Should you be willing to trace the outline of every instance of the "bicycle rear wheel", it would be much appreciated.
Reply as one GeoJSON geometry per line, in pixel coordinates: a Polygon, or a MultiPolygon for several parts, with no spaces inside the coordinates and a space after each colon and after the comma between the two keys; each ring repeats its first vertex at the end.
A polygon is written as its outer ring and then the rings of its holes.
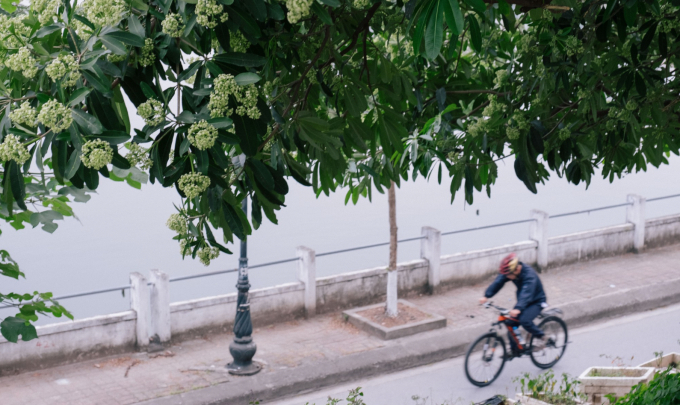
{"type": "Polygon", "coordinates": [[[468,379],[475,386],[482,387],[490,385],[499,375],[503,369],[506,358],[506,349],[504,340],[495,333],[490,332],[479,337],[468,349],[465,360],[465,372],[468,379]]]}
{"type": "Polygon", "coordinates": [[[538,326],[544,333],[547,338],[547,342],[544,349],[538,351],[534,351],[534,341],[538,339],[533,335],[530,342],[530,356],[533,363],[538,367],[542,369],[546,369],[554,366],[562,357],[567,345],[568,339],[568,334],[566,324],[560,317],[550,316],[544,319],[538,326]]]}

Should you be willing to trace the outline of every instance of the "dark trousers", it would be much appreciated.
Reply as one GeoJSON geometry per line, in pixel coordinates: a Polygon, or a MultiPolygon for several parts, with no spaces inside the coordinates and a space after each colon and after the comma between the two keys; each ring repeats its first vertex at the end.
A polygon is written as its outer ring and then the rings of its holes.
{"type": "MultiPolygon", "coordinates": [[[[520,314],[517,321],[508,320],[506,323],[512,327],[518,326],[522,326],[526,331],[533,335],[537,337],[542,337],[544,334],[532,321],[539,315],[542,310],[541,303],[536,303],[538,304],[531,305],[524,309],[520,314]]],[[[508,331],[508,337],[510,341],[511,346],[513,350],[517,350],[515,342],[508,331]]]]}

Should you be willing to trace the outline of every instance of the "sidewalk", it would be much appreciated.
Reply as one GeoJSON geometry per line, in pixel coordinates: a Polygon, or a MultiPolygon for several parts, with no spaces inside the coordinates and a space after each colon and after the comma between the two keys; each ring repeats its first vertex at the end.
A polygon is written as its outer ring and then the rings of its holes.
{"type": "MultiPolygon", "coordinates": [[[[247,404],[250,400],[275,398],[293,393],[430,363],[459,355],[475,335],[488,328],[495,313],[485,311],[476,304],[487,284],[482,284],[449,291],[439,295],[408,297],[409,301],[430,311],[447,317],[448,326],[444,329],[390,341],[383,341],[361,332],[343,320],[340,312],[321,315],[312,319],[288,322],[255,329],[253,336],[258,348],[256,359],[265,365],[263,371],[254,377],[234,377],[224,372],[224,365],[231,361],[228,346],[233,338],[231,334],[212,335],[175,344],[165,352],[153,354],[134,353],[0,378],[0,396],[4,402],[15,404],[129,404],[146,401],[151,404],[247,404]]],[[[562,307],[570,328],[605,317],[667,305],[680,301],[680,244],[635,255],[630,254],[553,269],[542,277],[550,305],[562,307]]],[[[514,301],[515,287],[509,284],[493,301],[499,305],[510,307],[514,301]]]]}

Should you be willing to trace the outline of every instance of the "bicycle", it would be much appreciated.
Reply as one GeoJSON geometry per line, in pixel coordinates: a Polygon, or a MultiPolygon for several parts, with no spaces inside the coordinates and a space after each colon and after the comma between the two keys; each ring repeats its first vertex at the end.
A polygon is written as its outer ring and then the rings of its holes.
{"type": "Polygon", "coordinates": [[[491,301],[484,304],[485,309],[494,308],[500,312],[497,322],[492,323],[490,331],[477,338],[468,349],[465,360],[465,372],[468,379],[475,386],[482,387],[490,385],[500,374],[506,362],[518,357],[529,355],[534,365],[542,369],[546,369],[554,366],[562,356],[568,343],[568,334],[566,324],[559,316],[563,312],[558,308],[553,308],[541,312],[537,318],[543,320],[537,325],[545,334],[547,340],[544,349],[534,348],[534,336],[528,334],[527,341],[523,340],[507,322],[517,320],[509,317],[510,310],[493,305],[491,301]],[[504,338],[495,330],[496,326],[501,331],[504,324],[507,328],[509,335],[513,340],[517,349],[508,355],[504,338]]]}

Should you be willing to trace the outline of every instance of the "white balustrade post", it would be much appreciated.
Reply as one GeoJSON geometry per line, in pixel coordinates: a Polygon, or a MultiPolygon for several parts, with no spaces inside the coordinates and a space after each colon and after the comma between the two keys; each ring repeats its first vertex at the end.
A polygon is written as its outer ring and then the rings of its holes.
{"type": "Polygon", "coordinates": [[[441,232],[433,227],[421,227],[421,234],[424,238],[421,241],[421,258],[428,260],[428,285],[430,293],[435,293],[440,283],[441,241],[441,232]]]}
{"type": "Polygon", "coordinates": [[[316,314],[316,276],[315,251],[309,248],[302,246],[298,246],[296,252],[298,259],[298,278],[305,286],[304,296],[305,310],[305,315],[310,318],[316,314]]]}
{"type": "Polygon", "coordinates": [[[148,347],[149,341],[149,322],[150,312],[149,289],[147,283],[147,279],[141,274],[137,272],[130,273],[130,303],[131,309],[136,312],[136,335],[137,347],[141,349],[148,347]]]}
{"type": "Polygon", "coordinates": [[[634,226],[633,251],[636,253],[640,253],[644,249],[645,231],[645,204],[646,200],[644,197],[637,195],[631,194],[627,196],[627,201],[630,205],[627,206],[626,216],[628,223],[632,223],[634,226]]]}
{"type": "Polygon", "coordinates": [[[169,275],[160,271],[155,269],[150,271],[150,279],[151,285],[150,292],[151,336],[157,335],[161,343],[165,343],[171,341],[170,297],[169,299],[169,275]]]}
{"type": "Polygon", "coordinates": [[[549,217],[548,213],[538,210],[531,210],[531,216],[533,220],[530,227],[530,239],[536,241],[538,245],[536,254],[537,258],[536,262],[539,270],[545,270],[549,264],[548,249],[548,227],[549,217]]]}

